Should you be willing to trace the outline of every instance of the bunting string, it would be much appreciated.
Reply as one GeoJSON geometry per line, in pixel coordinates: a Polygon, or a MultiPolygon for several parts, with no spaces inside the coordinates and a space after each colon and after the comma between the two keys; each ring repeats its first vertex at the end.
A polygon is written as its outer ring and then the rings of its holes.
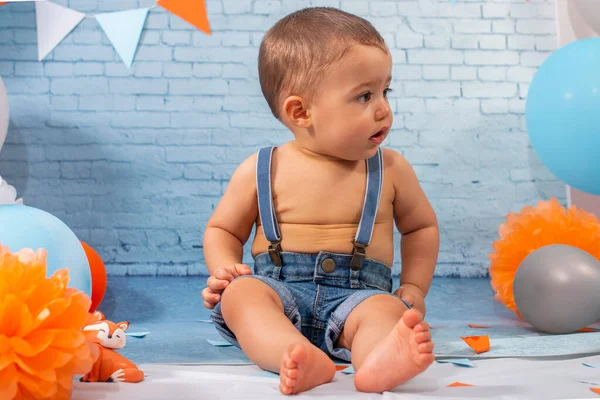
{"type": "Polygon", "coordinates": [[[38,44],[38,60],[42,61],[85,19],[95,19],[113,46],[115,50],[125,65],[130,68],[133,62],[147,17],[149,11],[159,6],[209,35],[212,34],[207,14],[205,0],[157,0],[156,4],[149,7],[122,11],[92,14],[87,14],[59,5],[48,0],[3,0],[0,4],[23,2],[35,2],[37,40],[38,44]]]}

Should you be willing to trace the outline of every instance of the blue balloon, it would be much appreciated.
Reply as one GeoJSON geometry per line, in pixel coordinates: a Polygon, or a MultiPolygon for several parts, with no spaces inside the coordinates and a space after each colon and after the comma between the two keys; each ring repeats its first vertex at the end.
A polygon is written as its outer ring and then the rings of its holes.
{"type": "Polygon", "coordinates": [[[51,276],[56,270],[68,268],[70,280],[68,286],[83,292],[91,298],[91,291],[92,287],[90,266],[81,242],[66,224],[54,216],[44,211],[28,206],[27,205],[0,205],[0,243],[8,247],[13,253],[25,248],[30,248],[34,250],[41,248],[47,250],[47,277],[51,276]]]}
{"type": "Polygon", "coordinates": [[[553,52],[540,67],[531,82],[526,101],[526,123],[531,143],[540,160],[556,177],[572,187],[586,193],[600,195],[600,38],[591,38],[574,42],[553,52]]]}

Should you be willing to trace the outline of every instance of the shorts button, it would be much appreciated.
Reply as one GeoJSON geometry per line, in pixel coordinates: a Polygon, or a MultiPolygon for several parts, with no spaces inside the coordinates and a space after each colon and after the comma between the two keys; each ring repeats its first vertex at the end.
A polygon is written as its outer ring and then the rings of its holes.
{"type": "Polygon", "coordinates": [[[329,258],[323,260],[322,265],[321,263],[322,268],[326,273],[330,273],[334,271],[336,267],[335,261],[333,259],[329,258]]]}

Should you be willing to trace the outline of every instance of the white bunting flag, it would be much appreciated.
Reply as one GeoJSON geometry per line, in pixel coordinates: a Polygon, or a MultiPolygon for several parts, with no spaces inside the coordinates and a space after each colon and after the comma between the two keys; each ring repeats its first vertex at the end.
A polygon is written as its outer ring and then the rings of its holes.
{"type": "Polygon", "coordinates": [[[38,60],[41,61],[85,18],[85,14],[56,4],[48,1],[39,1],[35,3],[36,13],[36,18],[38,46],[38,60]]]}
{"type": "Polygon", "coordinates": [[[146,8],[125,11],[97,14],[95,17],[101,27],[113,45],[122,60],[128,68],[131,67],[139,42],[149,9],[146,8]]]}

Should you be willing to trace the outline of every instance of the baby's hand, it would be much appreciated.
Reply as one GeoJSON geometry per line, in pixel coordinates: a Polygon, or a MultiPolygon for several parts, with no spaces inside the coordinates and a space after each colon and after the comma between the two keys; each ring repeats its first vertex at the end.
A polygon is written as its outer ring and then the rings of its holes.
{"type": "Polygon", "coordinates": [[[207,287],[202,292],[202,297],[204,301],[204,306],[209,309],[213,309],[220,300],[221,298],[221,294],[231,281],[239,276],[252,274],[250,267],[244,264],[234,264],[232,265],[218,268],[207,280],[207,287]]]}
{"type": "Polygon", "coordinates": [[[426,309],[423,292],[417,287],[411,284],[404,284],[399,287],[394,294],[399,297],[407,303],[413,308],[419,310],[425,317],[426,309]]]}

